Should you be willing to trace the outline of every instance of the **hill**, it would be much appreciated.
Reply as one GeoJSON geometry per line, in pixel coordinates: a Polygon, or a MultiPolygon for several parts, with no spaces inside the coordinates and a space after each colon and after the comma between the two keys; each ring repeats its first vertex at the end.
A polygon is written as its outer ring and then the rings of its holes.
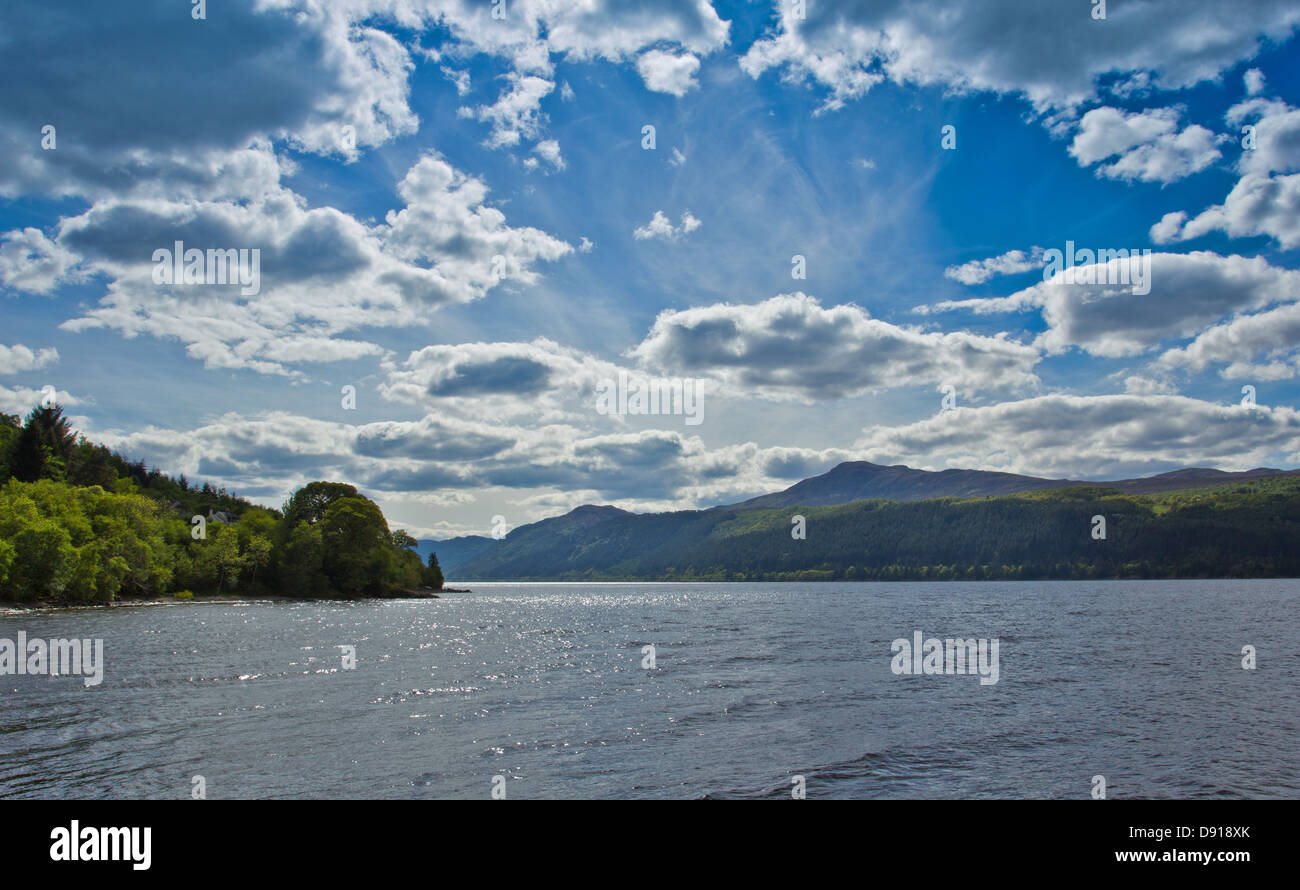
{"type": "Polygon", "coordinates": [[[1117,489],[1127,493],[1153,493],[1202,487],[1208,484],[1225,484],[1273,475],[1296,475],[1300,472],[1261,468],[1240,472],[1229,472],[1208,468],[1187,468],[1143,478],[1096,482],[1045,478],[990,471],[952,469],[941,471],[920,470],[901,465],[885,466],[864,461],[843,462],[826,473],[799,482],[782,491],[758,497],[729,506],[734,509],[762,509],[795,506],[823,506],[876,498],[903,501],[948,497],[996,496],[1076,486],[1094,486],[1117,489]]]}
{"type": "Polygon", "coordinates": [[[1174,492],[1132,494],[1115,487],[1075,485],[998,496],[902,500],[870,499],[841,504],[769,508],[745,506],[646,515],[593,506],[521,527],[458,566],[454,578],[468,580],[630,580],[953,579],[1285,577],[1300,576],[1300,476],[1270,472],[1255,478],[1229,473],[1230,483],[1204,486],[1205,476],[1185,475],[1172,480],[1186,485],[1174,492]],[[806,537],[792,538],[794,513],[804,516],[806,537]],[[1105,517],[1105,538],[1094,538],[1094,516],[1105,517]]]}

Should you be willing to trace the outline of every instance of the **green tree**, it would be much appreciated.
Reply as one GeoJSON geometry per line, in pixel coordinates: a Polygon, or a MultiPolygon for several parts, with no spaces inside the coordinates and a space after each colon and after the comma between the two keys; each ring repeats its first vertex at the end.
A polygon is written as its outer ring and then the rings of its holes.
{"type": "Polygon", "coordinates": [[[277,558],[279,584],[284,593],[293,596],[325,596],[333,594],[333,590],[324,571],[324,561],[325,547],[320,526],[299,521],[289,532],[285,543],[279,548],[277,558]]]}
{"type": "Polygon", "coordinates": [[[298,522],[303,521],[313,524],[321,521],[329,507],[340,498],[354,498],[359,496],[356,487],[349,484],[321,481],[315,481],[306,485],[294,493],[284,507],[283,513],[285,522],[291,527],[298,522]]]}
{"type": "Polygon", "coordinates": [[[321,520],[323,542],[325,546],[324,570],[332,585],[344,595],[378,595],[385,590],[395,560],[390,548],[390,533],[382,513],[376,504],[360,495],[339,498],[329,505],[321,520]]]}
{"type": "Polygon", "coordinates": [[[11,470],[13,477],[26,482],[33,482],[42,478],[63,479],[76,436],[69,422],[63,415],[61,405],[35,407],[29,414],[21,431],[14,442],[11,460],[11,470]]]}
{"type": "Polygon", "coordinates": [[[441,590],[445,583],[443,574],[438,561],[436,553],[430,552],[428,559],[427,566],[424,571],[423,582],[426,586],[436,590],[441,590]]]}

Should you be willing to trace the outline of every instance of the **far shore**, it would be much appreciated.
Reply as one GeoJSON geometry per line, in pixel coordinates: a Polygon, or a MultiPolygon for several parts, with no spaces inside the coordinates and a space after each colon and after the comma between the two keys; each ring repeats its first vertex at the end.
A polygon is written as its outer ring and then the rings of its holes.
{"type": "Polygon", "coordinates": [[[255,594],[251,595],[223,594],[195,595],[191,597],[178,597],[170,594],[121,598],[108,603],[59,600],[38,600],[0,604],[0,615],[9,615],[58,611],[111,609],[115,608],[171,605],[228,604],[246,604],[268,602],[359,602],[440,598],[444,593],[471,593],[469,588],[444,587],[439,589],[425,588],[401,591],[388,595],[373,597],[295,597],[272,594],[255,594]]]}

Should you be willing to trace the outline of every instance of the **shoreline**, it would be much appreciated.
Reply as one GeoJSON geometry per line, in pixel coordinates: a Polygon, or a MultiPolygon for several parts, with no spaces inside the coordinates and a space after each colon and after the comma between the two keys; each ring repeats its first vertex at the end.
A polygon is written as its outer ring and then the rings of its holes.
{"type": "Polygon", "coordinates": [[[248,605],[258,603],[305,602],[318,603],[347,603],[381,601],[438,599],[445,593],[471,593],[471,589],[445,587],[439,590],[425,589],[404,591],[394,595],[374,597],[297,597],[275,594],[261,594],[244,596],[224,594],[198,595],[191,597],[178,597],[171,595],[121,598],[110,602],[85,602],[54,600],[41,600],[0,604],[0,617],[37,613],[177,605],[248,605]]]}

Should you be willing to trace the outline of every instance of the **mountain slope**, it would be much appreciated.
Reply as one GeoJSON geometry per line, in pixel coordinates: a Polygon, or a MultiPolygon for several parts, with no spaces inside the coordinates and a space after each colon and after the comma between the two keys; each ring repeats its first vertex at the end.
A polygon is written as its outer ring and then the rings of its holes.
{"type": "Polygon", "coordinates": [[[791,511],[837,506],[868,500],[911,503],[943,498],[1002,498],[1020,494],[1081,490],[1096,499],[1116,495],[1151,496],[1216,486],[1224,490],[1300,480],[1300,470],[1282,471],[1263,467],[1237,473],[1208,468],[1187,468],[1148,477],[1107,482],[1081,482],[975,470],[927,471],[860,461],[843,463],[824,474],[806,479],[782,491],[707,510],[635,515],[611,506],[585,505],[563,515],[516,528],[503,541],[481,536],[466,536],[443,541],[421,541],[420,554],[436,551],[446,577],[466,580],[571,577],[639,577],[694,565],[701,554],[700,545],[720,523],[767,511],[779,510],[788,524],[791,511]]]}
{"type": "Polygon", "coordinates": [[[423,562],[427,563],[429,553],[436,552],[441,567],[445,575],[455,572],[464,563],[482,553],[499,542],[490,537],[473,535],[475,536],[463,536],[445,540],[419,540],[416,550],[423,562]]]}
{"type": "Polygon", "coordinates": [[[803,480],[782,491],[757,497],[725,508],[730,509],[766,509],[779,507],[832,505],[873,498],[907,501],[941,497],[966,497],[997,496],[1075,486],[1096,486],[1116,489],[1128,493],[1156,493],[1250,480],[1272,475],[1296,475],[1300,472],[1261,468],[1238,472],[1229,472],[1208,468],[1188,468],[1143,478],[1095,482],[1044,478],[1000,472],[952,469],[937,472],[915,469],[901,465],[886,466],[863,461],[841,463],[826,473],[803,480]]]}
{"type": "Polygon", "coordinates": [[[987,471],[950,469],[938,472],[913,469],[902,465],[886,466],[864,461],[843,462],[824,474],[806,479],[782,491],[757,497],[729,507],[733,509],[763,509],[792,506],[815,506],[841,504],[863,499],[880,498],[904,501],[941,497],[995,496],[1067,486],[1080,483],[987,471]]]}
{"type": "Polygon", "coordinates": [[[829,506],[799,506],[807,527],[804,539],[792,538],[792,508],[706,510],[637,515],[610,508],[589,508],[522,527],[458,567],[455,580],[712,580],[1177,577],[1260,577],[1300,575],[1300,476],[1272,474],[1252,480],[1159,495],[1127,494],[1116,489],[1087,485],[988,497],[895,501],[876,499],[829,506]],[[1095,515],[1106,517],[1107,537],[1092,536],[1095,515]]]}

